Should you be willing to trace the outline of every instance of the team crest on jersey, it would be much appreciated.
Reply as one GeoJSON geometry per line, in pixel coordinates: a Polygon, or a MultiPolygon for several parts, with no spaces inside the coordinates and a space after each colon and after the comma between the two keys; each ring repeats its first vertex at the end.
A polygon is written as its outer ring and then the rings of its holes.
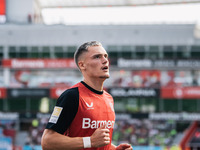
{"type": "Polygon", "coordinates": [[[63,108],[61,107],[55,106],[52,114],[50,118],[49,122],[53,123],[57,123],[59,117],[61,113],[63,108]]]}

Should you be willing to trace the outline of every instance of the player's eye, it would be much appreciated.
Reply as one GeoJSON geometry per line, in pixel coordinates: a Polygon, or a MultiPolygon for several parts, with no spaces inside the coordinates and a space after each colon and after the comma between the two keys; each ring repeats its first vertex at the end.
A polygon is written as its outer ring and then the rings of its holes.
{"type": "Polygon", "coordinates": [[[105,58],[109,58],[108,57],[107,53],[106,55],[104,55],[105,58]]]}
{"type": "Polygon", "coordinates": [[[99,57],[100,59],[100,55],[95,55],[94,58],[98,59],[99,57]]]}

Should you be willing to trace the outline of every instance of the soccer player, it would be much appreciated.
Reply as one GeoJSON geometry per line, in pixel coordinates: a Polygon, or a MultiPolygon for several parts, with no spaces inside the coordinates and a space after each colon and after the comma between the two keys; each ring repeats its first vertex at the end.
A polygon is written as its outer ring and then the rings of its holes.
{"type": "Polygon", "coordinates": [[[74,55],[75,61],[77,65],[83,76],[83,80],[61,94],[57,101],[56,105],[50,118],[42,137],[42,141],[41,142],[43,150],[73,150],[77,149],[100,150],[132,150],[131,145],[125,143],[118,146],[111,144],[113,128],[115,121],[115,116],[113,100],[112,96],[103,90],[103,84],[106,79],[109,78],[109,66],[108,55],[102,44],[96,41],[92,41],[82,44],[77,50],[74,55]]]}

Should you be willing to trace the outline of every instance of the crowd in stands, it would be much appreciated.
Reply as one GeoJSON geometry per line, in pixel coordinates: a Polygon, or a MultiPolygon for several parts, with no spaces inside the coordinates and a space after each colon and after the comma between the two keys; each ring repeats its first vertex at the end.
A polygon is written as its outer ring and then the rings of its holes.
{"type": "Polygon", "coordinates": [[[46,118],[42,118],[38,119],[35,119],[33,120],[29,130],[28,133],[28,138],[26,139],[26,143],[24,144],[29,145],[41,145],[41,138],[44,130],[48,121],[48,119],[46,118]]]}
{"type": "Polygon", "coordinates": [[[0,120],[0,149],[2,148],[6,148],[3,146],[7,145],[7,147],[8,147],[15,144],[15,139],[17,130],[16,129],[16,121],[12,120],[0,120]]]}
{"type": "MultiPolygon", "coordinates": [[[[132,71],[128,70],[124,70],[116,71],[110,70],[110,79],[105,82],[105,87],[124,87],[143,88],[147,88],[174,87],[196,86],[200,86],[200,71],[198,70],[193,71],[189,70],[179,70],[175,71],[171,70],[164,71],[156,70],[134,70],[132,71]]],[[[57,78],[58,72],[54,70],[55,71],[35,70],[25,70],[21,71],[12,71],[11,76],[10,87],[65,87],[69,87],[83,79],[79,72],[71,72],[66,70],[62,71],[59,70],[59,74],[59,78],[57,78]]],[[[3,81],[3,74],[0,74],[0,83],[4,84],[3,81]]]]}
{"type": "Polygon", "coordinates": [[[170,146],[172,143],[177,133],[176,129],[176,125],[174,121],[154,121],[146,119],[138,120],[140,119],[132,119],[128,120],[117,120],[114,128],[113,137],[113,142],[117,145],[124,142],[127,142],[133,145],[142,146],[148,145],[151,146],[170,146]]]}

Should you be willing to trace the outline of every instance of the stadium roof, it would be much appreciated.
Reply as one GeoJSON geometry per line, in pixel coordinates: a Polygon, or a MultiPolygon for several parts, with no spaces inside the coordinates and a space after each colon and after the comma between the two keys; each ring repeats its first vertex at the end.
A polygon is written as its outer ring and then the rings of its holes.
{"type": "MultiPolygon", "coordinates": [[[[44,23],[48,25],[56,24],[73,25],[95,25],[130,24],[196,24],[200,22],[200,16],[199,18],[200,10],[200,3],[191,3],[189,4],[184,4],[162,5],[141,6],[139,7],[130,6],[112,7],[65,7],[43,8],[41,11],[42,18],[44,23]]],[[[45,2],[46,0],[40,0],[45,2]]],[[[88,1],[90,0],[83,0],[88,1]]]]}
{"type": "Polygon", "coordinates": [[[89,7],[114,6],[136,6],[149,5],[153,5],[170,4],[180,4],[191,3],[195,3],[200,2],[200,0],[37,0],[41,8],[45,8],[68,7],[89,7]]]}

